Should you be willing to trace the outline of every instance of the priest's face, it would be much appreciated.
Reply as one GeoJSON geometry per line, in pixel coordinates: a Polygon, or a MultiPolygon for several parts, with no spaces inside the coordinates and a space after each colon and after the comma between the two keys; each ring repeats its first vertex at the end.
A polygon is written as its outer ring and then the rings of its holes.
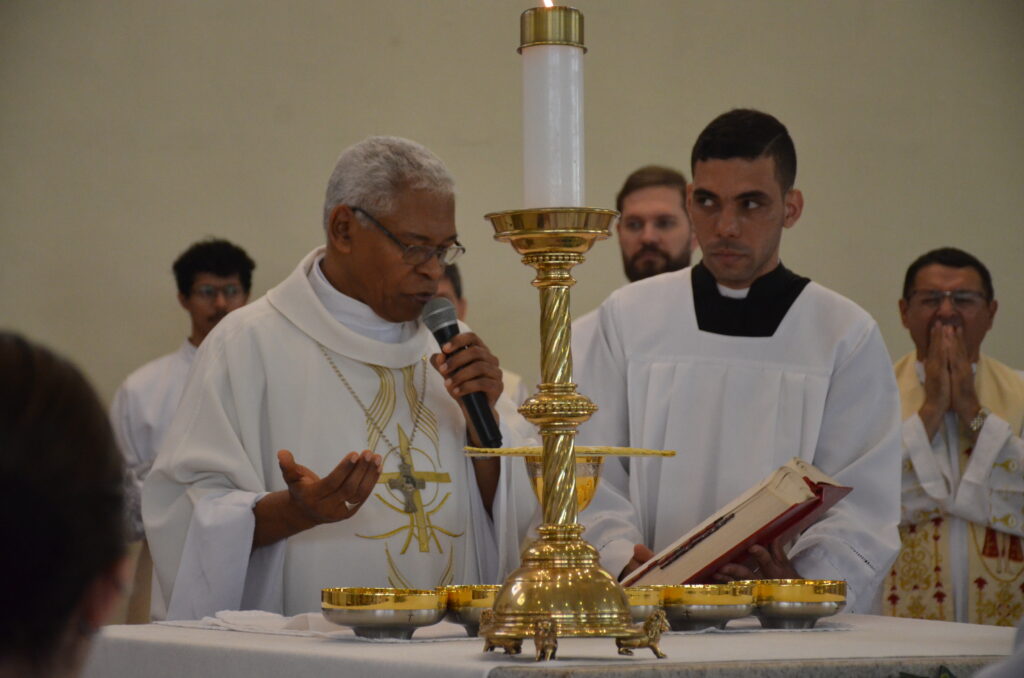
{"type": "Polygon", "coordinates": [[[454,196],[433,194],[425,191],[406,190],[399,193],[395,201],[395,207],[390,214],[372,215],[383,228],[358,226],[350,230],[350,250],[345,266],[350,267],[352,290],[342,290],[371,307],[377,315],[391,322],[404,322],[418,318],[424,306],[436,293],[444,272],[444,264],[435,255],[420,263],[407,263],[404,249],[413,246],[432,248],[445,248],[457,243],[454,196]]]}
{"type": "Polygon", "coordinates": [[[683,205],[684,195],[679,188],[668,186],[650,186],[633,191],[624,197],[622,203],[622,214],[617,227],[624,268],[628,279],[632,282],[658,274],[683,268],[689,265],[694,241],[691,226],[683,205]]]}
{"type": "Polygon", "coordinates": [[[981,276],[973,267],[955,268],[937,264],[931,264],[920,269],[916,274],[910,292],[909,299],[900,299],[899,306],[903,325],[908,329],[914,342],[918,358],[922,360],[927,356],[933,327],[938,324],[962,328],[964,345],[968,359],[974,363],[978,360],[982,341],[991,328],[998,305],[995,300],[988,301],[981,276]]]}
{"type": "Polygon", "coordinates": [[[800,191],[794,189],[784,192],[776,177],[774,158],[761,157],[751,161],[742,158],[708,160],[695,163],[693,183],[688,187],[688,209],[698,242],[703,252],[703,262],[719,284],[734,289],[748,288],[758,278],[776,268],[779,262],[779,252],[782,230],[795,224],[802,211],[803,201],[800,191]]]}

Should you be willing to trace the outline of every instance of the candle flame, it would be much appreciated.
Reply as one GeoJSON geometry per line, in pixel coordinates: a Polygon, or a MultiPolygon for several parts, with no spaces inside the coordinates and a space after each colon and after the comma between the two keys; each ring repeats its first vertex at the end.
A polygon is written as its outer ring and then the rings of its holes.
{"type": "Polygon", "coordinates": [[[554,0],[543,0],[543,5],[548,8],[550,8],[554,6],[554,0]]]}

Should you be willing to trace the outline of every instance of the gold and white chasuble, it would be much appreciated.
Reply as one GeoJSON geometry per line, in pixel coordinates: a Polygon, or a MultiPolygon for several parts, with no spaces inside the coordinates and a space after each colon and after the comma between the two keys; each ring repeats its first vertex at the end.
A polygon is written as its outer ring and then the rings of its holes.
{"type": "Polygon", "coordinates": [[[144,490],[143,510],[160,584],[171,591],[168,619],[197,618],[224,609],[262,609],[290,615],[319,610],[321,588],[347,586],[385,586],[427,588],[442,584],[489,582],[496,577],[493,527],[483,507],[470,462],[464,455],[466,424],[458,404],[445,392],[442,379],[426,359],[438,350],[434,339],[421,324],[407,340],[396,343],[377,341],[353,332],[333,318],[319,301],[306,277],[319,251],[312,252],[286,280],[252,304],[228,315],[202,344],[174,422],[144,490]],[[252,506],[266,493],[286,489],[275,454],[283,448],[292,451],[298,463],[325,477],[348,452],[370,449],[383,457],[382,475],[370,497],[352,518],[312,528],[269,546],[251,550],[254,521],[252,506]]]}
{"type": "Polygon", "coordinates": [[[1024,414],[1024,381],[1017,372],[984,355],[976,365],[975,380],[979,401],[992,411],[975,440],[953,413],[947,413],[934,440],[929,441],[917,412],[924,403],[923,370],[912,352],[898,361],[894,367],[900,389],[903,420],[902,519],[900,529],[903,546],[883,589],[882,610],[889,615],[997,625],[1014,626],[1024,617],[1024,551],[1021,538],[1024,533],[1024,449],[1020,437],[1024,414]]]}

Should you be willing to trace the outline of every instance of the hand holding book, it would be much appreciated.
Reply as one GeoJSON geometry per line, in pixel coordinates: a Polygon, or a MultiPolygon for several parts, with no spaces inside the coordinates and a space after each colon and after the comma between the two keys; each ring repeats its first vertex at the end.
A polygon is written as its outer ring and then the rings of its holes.
{"type": "Polygon", "coordinates": [[[657,554],[650,556],[650,550],[639,546],[634,550],[634,558],[624,571],[623,584],[630,585],[701,583],[757,578],[800,578],[786,556],[784,546],[822,517],[827,510],[851,491],[805,461],[795,458],[657,554]]]}
{"type": "Polygon", "coordinates": [[[744,560],[723,565],[712,577],[715,582],[720,583],[758,579],[797,579],[802,578],[790,562],[787,556],[784,543],[778,539],[770,544],[770,550],[758,544],[753,545],[748,551],[749,557],[744,560]],[[752,558],[754,567],[750,567],[752,558]]]}

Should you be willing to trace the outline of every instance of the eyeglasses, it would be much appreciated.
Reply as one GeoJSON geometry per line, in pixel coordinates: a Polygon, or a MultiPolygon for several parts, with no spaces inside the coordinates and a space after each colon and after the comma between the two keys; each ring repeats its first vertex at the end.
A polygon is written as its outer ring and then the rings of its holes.
{"type": "Polygon", "coordinates": [[[353,206],[351,210],[364,216],[402,249],[402,260],[409,265],[418,266],[424,264],[435,256],[443,265],[449,265],[455,262],[466,250],[464,246],[457,242],[444,247],[432,247],[417,245],[407,245],[387,229],[375,218],[365,210],[359,207],[353,206]]]}
{"type": "Polygon", "coordinates": [[[983,293],[972,290],[914,290],[909,298],[927,309],[938,309],[947,297],[955,309],[962,311],[975,311],[979,309],[988,301],[983,293]]]}
{"type": "Polygon", "coordinates": [[[192,294],[198,296],[207,301],[215,301],[218,296],[222,294],[226,300],[233,300],[239,297],[244,293],[240,285],[236,284],[230,284],[219,286],[204,284],[193,289],[192,294]]]}

